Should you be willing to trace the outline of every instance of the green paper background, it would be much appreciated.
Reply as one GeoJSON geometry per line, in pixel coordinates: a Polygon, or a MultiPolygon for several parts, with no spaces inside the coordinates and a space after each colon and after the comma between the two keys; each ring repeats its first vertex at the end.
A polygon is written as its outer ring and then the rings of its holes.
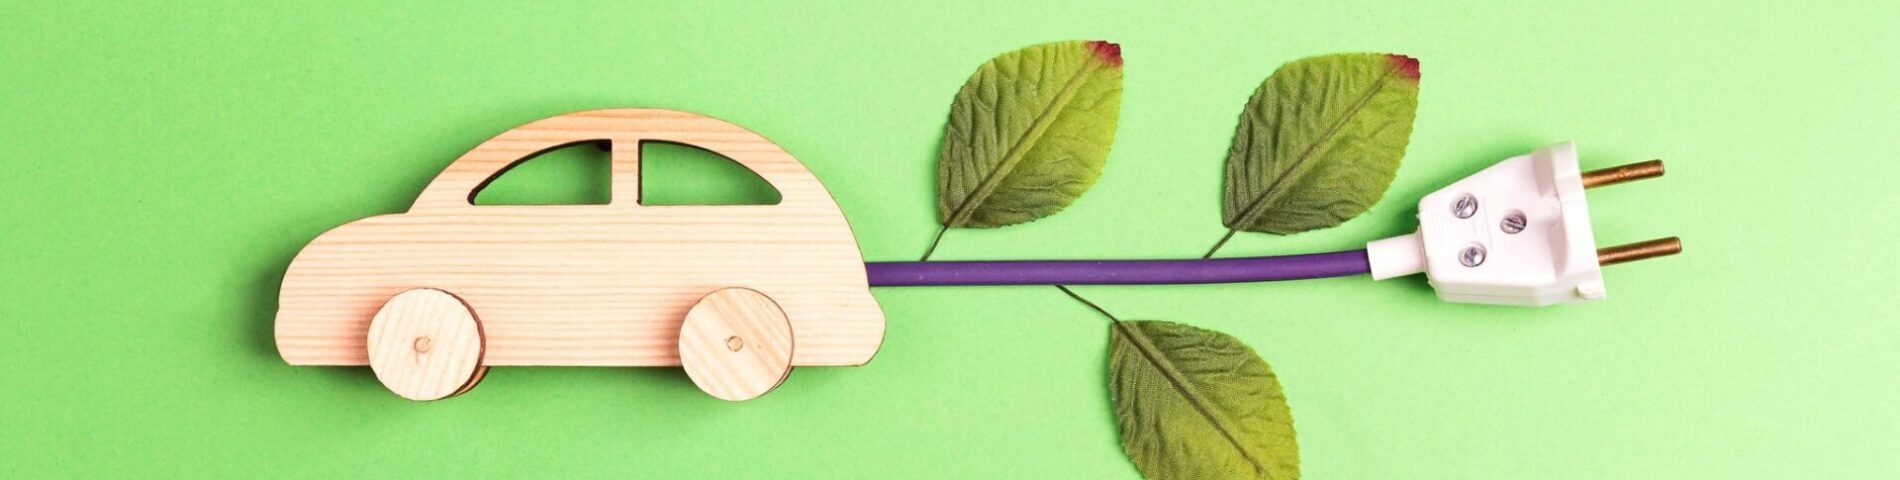
{"type": "MultiPolygon", "coordinates": [[[[877,290],[891,323],[882,353],[866,368],[802,368],[776,393],[739,405],[710,399],[675,369],[502,368],[469,395],[433,404],[408,403],[384,391],[366,368],[291,368],[276,356],[271,334],[277,284],[291,255],[322,230],[364,216],[402,211],[442,166],[487,136],[544,115],[609,106],[659,106],[717,115],[767,135],[807,162],[841,203],[869,260],[914,260],[934,234],[934,163],[951,96],[991,56],[1040,41],[1105,38],[1122,43],[1128,67],[1120,134],[1099,185],[1066,212],[1025,226],[950,234],[935,259],[1195,257],[1220,237],[1220,164],[1247,95],[1282,62],[1339,51],[1394,51],[1423,60],[1423,92],[1410,151],[1386,200],[1340,228],[1289,237],[1243,234],[1223,254],[1283,254],[1347,248],[1412,229],[1416,198],[1495,161],[1553,141],[1578,140],[1589,167],[1665,157],[1669,178],[1592,192],[1596,231],[1605,244],[1682,235],[1686,255],[1608,269],[1608,302],[1534,310],[1439,303],[1420,278],[1378,283],[1356,278],[1278,284],[1080,289],[1122,317],[1176,320],[1223,331],[1252,344],[1276,369],[1292,402],[1308,479],[1892,478],[1900,468],[1900,318],[1894,306],[1900,165],[1900,4],[1885,0],[1818,2],[1436,2],[1399,8],[1362,0],[1299,5],[1004,1],[892,6],[883,2],[762,5],[723,2],[466,4],[358,2],[269,6],[252,2],[36,2],[0,8],[0,477],[468,477],[1135,478],[1119,446],[1105,387],[1106,323],[1049,287],[877,290]]],[[[585,188],[564,178],[589,172],[585,156],[522,170],[507,196],[585,188]]],[[[683,182],[719,168],[680,168],[651,181],[683,182]]]]}

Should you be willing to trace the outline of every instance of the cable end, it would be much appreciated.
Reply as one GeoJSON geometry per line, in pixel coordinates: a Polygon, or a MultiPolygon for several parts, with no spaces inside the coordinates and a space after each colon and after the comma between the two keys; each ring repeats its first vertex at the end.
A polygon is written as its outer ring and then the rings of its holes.
{"type": "Polygon", "coordinates": [[[1367,243],[1367,257],[1373,280],[1382,280],[1420,273],[1426,271],[1426,261],[1422,237],[1419,233],[1415,232],[1410,234],[1402,235],[1367,243]]]}

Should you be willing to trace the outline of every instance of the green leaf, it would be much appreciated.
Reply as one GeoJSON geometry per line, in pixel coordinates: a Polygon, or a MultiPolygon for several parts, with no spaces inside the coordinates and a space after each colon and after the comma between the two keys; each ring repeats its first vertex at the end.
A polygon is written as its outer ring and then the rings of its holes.
{"type": "Polygon", "coordinates": [[[1267,363],[1246,345],[1226,334],[1175,323],[1155,321],[1114,322],[1110,358],[1110,385],[1124,449],[1141,473],[1150,480],[1197,479],[1261,479],[1294,480],[1300,478],[1298,450],[1291,414],[1280,385],[1267,363]]]}
{"type": "Polygon", "coordinates": [[[1036,45],[999,56],[980,67],[957,94],[944,135],[939,166],[939,218],[944,227],[997,227],[1033,221],[1060,211],[1092,186],[1100,174],[1113,141],[1121,100],[1122,76],[1119,46],[1113,43],[1074,41],[1036,45]]]}
{"type": "Polygon", "coordinates": [[[1282,66],[1259,87],[1244,109],[1226,165],[1223,222],[1230,230],[1290,234],[1335,226],[1366,211],[1382,197],[1395,175],[1409,139],[1416,110],[1419,81],[1418,62],[1408,56],[1384,54],[1339,54],[1302,59],[1282,66]]]}

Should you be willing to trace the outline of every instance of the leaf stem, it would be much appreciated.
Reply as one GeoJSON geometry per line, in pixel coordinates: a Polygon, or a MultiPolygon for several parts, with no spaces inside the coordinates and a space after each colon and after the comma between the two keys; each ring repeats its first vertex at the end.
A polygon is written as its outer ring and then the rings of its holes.
{"type": "Polygon", "coordinates": [[[943,239],[949,228],[947,224],[940,228],[932,242],[931,242],[919,261],[928,261],[930,257],[943,239]]]}
{"type": "Polygon", "coordinates": [[[1053,285],[1070,297],[1091,308],[1116,324],[1122,322],[1118,318],[1098,305],[1086,299],[1064,285],[1053,285]]]}
{"type": "Polygon", "coordinates": [[[1203,259],[1212,258],[1214,254],[1228,242],[1240,229],[1230,228],[1226,234],[1204,254],[1203,259]]]}

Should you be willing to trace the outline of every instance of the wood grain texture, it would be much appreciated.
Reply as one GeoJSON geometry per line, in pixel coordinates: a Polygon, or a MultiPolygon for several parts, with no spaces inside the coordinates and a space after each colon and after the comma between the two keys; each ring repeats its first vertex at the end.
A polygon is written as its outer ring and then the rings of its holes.
{"type": "Polygon", "coordinates": [[[378,306],[399,292],[420,287],[454,292],[479,315],[487,338],[485,365],[679,366],[678,341],[681,323],[697,299],[724,287],[745,286],[771,297],[784,310],[796,338],[795,365],[859,365],[871,360],[882,341],[885,320],[867,285],[863,261],[848,225],[822,184],[791,155],[759,135],[717,119],[666,110],[618,109],[581,112],[537,121],[500,134],[456,160],[424,191],[408,213],[372,217],[338,227],[314,239],[290,264],[283,285],[274,336],[286,362],[299,365],[362,365],[367,363],[365,333],[378,306]],[[782,193],[778,205],[712,206],[639,206],[639,146],[644,140],[688,144],[723,155],[756,172],[782,193]],[[611,142],[614,199],[609,205],[475,206],[471,200],[479,188],[522,159],[565,145],[601,141],[611,142]]]}
{"type": "Polygon", "coordinates": [[[479,321],[461,300],[448,293],[433,289],[412,289],[394,296],[375,314],[365,337],[371,366],[379,381],[392,392],[410,400],[427,401],[446,398],[466,391],[479,381],[482,373],[483,339],[479,321]]]}
{"type": "Polygon", "coordinates": [[[679,340],[681,363],[687,374],[700,389],[715,397],[730,401],[744,401],[761,396],[779,386],[789,374],[795,349],[792,328],[784,313],[774,301],[758,291],[745,288],[727,288],[710,293],[691,308],[684,322],[679,340]]]}

